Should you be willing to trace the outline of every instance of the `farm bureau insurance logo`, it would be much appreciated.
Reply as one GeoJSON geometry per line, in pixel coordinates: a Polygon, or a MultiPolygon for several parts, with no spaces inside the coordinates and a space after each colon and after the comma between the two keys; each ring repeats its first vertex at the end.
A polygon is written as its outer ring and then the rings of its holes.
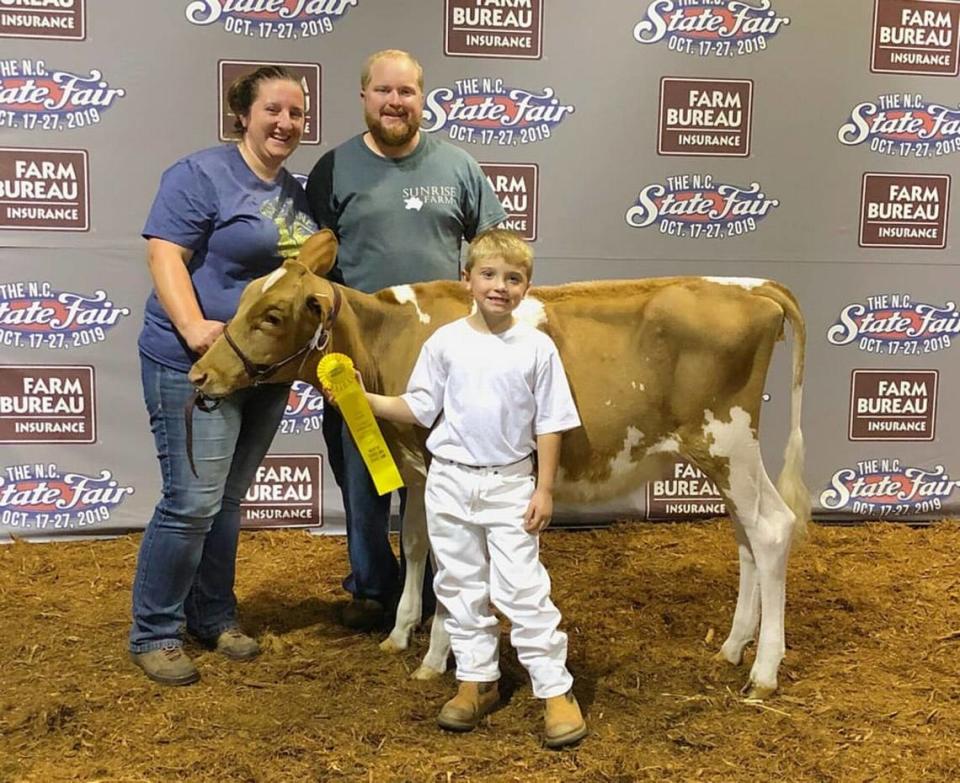
{"type": "Polygon", "coordinates": [[[24,282],[0,283],[0,345],[33,349],[44,348],[64,349],[79,348],[104,341],[108,331],[118,324],[121,318],[130,314],[130,308],[115,306],[104,290],[97,290],[91,295],[65,291],[54,291],[49,282],[32,281],[24,282]]]}
{"type": "Polygon", "coordinates": [[[114,88],[103,77],[101,71],[92,68],[87,76],[48,68],[43,60],[30,60],[0,59],[0,127],[27,130],[66,130],[96,125],[101,121],[103,113],[126,94],[124,88],[114,88]]]}
{"type": "Polygon", "coordinates": [[[960,3],[940,0],[875,0],[872,54],[870,70],[876,73],[899,73],[915,75],[957,76],[960,58],[960,3]]]}
{"type": "Polygon", "coordinates": [[[838,139],[843,145],[852,146],[869,143],[870,150],[883,154],[923,158],[946,155],[960,150],[960,108],[955,109],[939,104],[926,102],[920,94],[887,94],[878,96],[877,100],[862,102],[853,107],[849,120],[841,126],[838,132],[838,139]]]}
{"type": "Polygon", "coordinates": [[[855,468],[843,468],[835,472],[828,487],[820,495],[820,504],[826,510],[843,511],[875,517],[899,516],[937,512],[960,485],[960,481],[952,480],[941,464],[931,469],[903,466],[897,458],[858,461],[855,468]]]}
{"type": "Polygon", "coordinates": [[[313,527],[322,525],[322,456],[314,454],[308,455],[268,454],[259,467],[241,505],[241,523],[243,527],[313,527]]]}
{"type": "Polygon", "coordinates": [[[61,150],[0,147],[0,228],[45,231],[87,231],[89,227],[88,163],[86,150],[61,150]]]}
{"type": "Polygon", "coordinates": [[[846,306],[840,313],[838,319],[827,331],[827,341],[834,346],[856,345],[859,350],[878,355],[922,355],[949,348],[960,333],[960,313],[955,302],[949,301],[942,306],[913,302],[907,293],[868,296],[866,304],[855,303],[846,306]]]}
{"type": "Polygon", "coordinates": [[[83,40],[85,36],[85,0],[0,0],[0,37],[56,39],[61,40],[83,40]]]}
{"type": "Polygon", "coordinates": [[[289,392],[287,405],[278,431],[283,434],[297,435],[307,432],[319,432],[322,426],[323,416],[323,397],[314,386],[298,380],[293,383],[289,392]]]}
{"type": "Polygon", "coordinates": [[[515,146],[549,139],[555,127],[575,111],[575,106],[560,103],[551,87],[545,87],[539,92],[506,86],[502,79],[486,77],[467,77],[454,82],[453,87],[441,87],[431,90],[426,97],[422,129],[427,132],[446,131],[451,140],[461,142],[515,146]]]}
{"type": "Polygon", "coordinates": [[[670,77],[662,77],[660,86],[658,155],[685,155],[746,157],[750,153],[753,80],[694,79],[670,77]]]}
{"type": "Polygon", "coordinates": [[[859,247],[882,247],[932,249],[942,249],[946,247],[951,176],[944,175],[876,173],[868,172],[863,174],[859,247]]]}
{"type": "Polygon", "coordinates": [[[228,33],[265,39],[271,38],[295,40],[319,36],[333,32],[335,23],[351,8],[356,6],[360,0],[194,0],[186,6],[186,19],[194,25],[205,26],[220,22],[228,33]]]}
{"type": "Polygon", "coordinates": [[[500,223],[499,227],[518,232],[525,241],[535,241],[538,235],[539,167],[534,163],[480,163],[481,168],[506,214],[506,219],[500,223]]]}
{"type": "Polygon", "coordinates": [[[718,183],[708,174],[671,176],[666,178],[666,184],[653,183],[646,186],[639,192],[635,204],[626,211],[625,218],[628,225],[637,228],[658,227],[661,234],[679,238],[701,238],[724,239],[743,235],[755,231],[760,221],[779,205],[779,200],[768,198],[758,183],[754,182],[747,187],[718,183]]]}
{"type": "Polygon", "coordinates": [[[47,365],[0,365],[0,443],[94,443],[96,439],[96,420],[94,382],[94,370],[93,366],[47,365]]]}
{"type": "Polygon", "coordinates": [[[655,0],[648,5],[645,17],[633,27],[633,37],[640,44],[651,44],[665,42],[670,50],[697,56],[736,56],[752,54],[766,49],[768,40],[776,35],[791,22],[789,17],[777,15],[770,0],[760,0],[754,3],[735,0],[655,0]]]}
{"type": "Polygon", "coordinates": [[[683,460],[677,460],[673,465],[669,478],[652,481],[646,484],[646,518],[651,521],[698,517],[705,518],[722,516],[727,513],[723,499],[716,485],[696,466],[683,460]]]}
{"type": "Polygon", "coordinates": [[[848,440],[856,441],[934,441],[935,432],[939,370],[889,370],[855,369],[851,375],[849,429],[848,440]]]}
{"type": "Polygon", "coordinates": [[[53,533],[59,530],[84,530],[109,521],[112,513],[128,496],[134,494],[134,487],[120,484],[109,470],[103,469],[96,475],[62,471],[56,464],[23,464],[6,467],[0,474],[0,530],[6,529],[10,532],[29,530],[53,533]]]}
{"type": "Polygon", "coordinates": [[[529,59],[540,59],[542,48],[543,0],[445,0],[444,19],[444,53],[448,56],[529,59]]]}

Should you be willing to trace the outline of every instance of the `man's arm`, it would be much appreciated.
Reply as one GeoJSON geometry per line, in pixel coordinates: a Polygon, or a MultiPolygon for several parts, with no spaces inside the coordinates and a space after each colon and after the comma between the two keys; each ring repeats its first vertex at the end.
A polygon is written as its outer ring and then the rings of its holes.
{"type": "Polygon", "coordinates": [[[524,517],[524,529],[530,533],[539,533],[549,525],[553,511],[553,492],[556,473],[559,462],[561,443],[561,433],[556,432],[537,435],[537,485],[524,517]]]}
{"type": "MultiPolygon", "coordinates": [[[[319,159],[309,174],[305,189],[312,214],[319,228],[330,228],[340,241],[339,214],[334,203],[333,185],[335,154],[335,150],[330,150],[319,159]]],[[[326,276],[329,281],[345,284],[339,265],[335,262],[326,276]]]]}

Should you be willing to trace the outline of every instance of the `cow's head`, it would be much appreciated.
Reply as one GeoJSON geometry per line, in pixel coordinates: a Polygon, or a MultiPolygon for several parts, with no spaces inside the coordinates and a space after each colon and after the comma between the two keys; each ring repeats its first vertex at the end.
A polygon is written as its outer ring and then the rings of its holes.
{"type": "Polygon", "coordinates": [[[190,381],[207,397],[218,398],[244,387],[263,382],[279,383],[293,381],[315,347],[328,341],[339,293],[333,285],[321,277],[331,269],[336,255],[337,243],[332,231],[324,230],[308,238],[296,260],[287,260],[277,270],[248,284],[242,295],[236,314],[226,327],[225,332],[194,365],[189,374],[190,381]]]}

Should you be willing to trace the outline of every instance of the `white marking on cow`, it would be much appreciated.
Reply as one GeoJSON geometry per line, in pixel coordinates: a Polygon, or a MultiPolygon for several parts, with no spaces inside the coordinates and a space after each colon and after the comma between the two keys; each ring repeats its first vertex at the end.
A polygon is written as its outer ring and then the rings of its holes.
{"type": "Polygon", "coordinates": [[[413,304],[416,310],[420,322],[426,324],[430,323],[431,319],[430,315],[423,312],[420,307],[414,290],[411,285],[398,285],[390,288],[394,295],[398,303],[404,304],[409,303],[413,304]]]}
{"type": "Polygon", "coordinates": [[[534,328],[539,328],[547,323],[547,318],[543,303],[534,297],[530,296],[526,296],[520,303],[514,312],[514,316],[517,321],[525,323],[534,328]]]}
{"type": "Polygon", "coordinates": [[[285,267],[280,267],[272,272],[265,280],[261,289],[261,293],[265,292],[281,278],[285,275],[286,271],[285,267]]]}
{"type": "MultiPolygon", "coordinates": [[[[631,451],[643,441],[643,432],[632,426],[628,425],[622,449],[608,461],[610,475],[606,482],[607,488],[618,481],[632,475],[637,465],[631,460],[631,451]]],[[[564,495],[573,498],[587,500],[598,495],[609,495],[604,491],[604,487],[585,479],[574,482],[565,477],[565,471],[561,465],[558,472],[558,483],[563,483],[564,495]]]]}
{"type": "Polygon", "coordinates": [[[765,524],[778,542],[791,532],[778,517],[768,517],[759,513],[763,486],[769,482],[763,471],[760,453],[760,445],[750,424],[750,415],[742,408],[736,406],[730,410],[731,422],[722,422],[716,419],[712,411],[705,411],[704,434],[713,437],[709,450],[710,454],[727,458],[729,465],[729,494],[738,514],[748,519],[753,518],[765,524]]]}
{"type": "Polygon", "coordinates": [[[721,285],[734,285],[742,287],[747,290],[755,288],[768,283],[767,279],[732,277],[719,277],[707,276],[702,279],[721,285]]]}
{"type": "Polygon", "coordinates": [[[652,446],[648,448],[646,454],[650,455],[658,453],[674,453],[679,451],[679,443],[675,437],[668,437],[662,439],[652,446]]]}

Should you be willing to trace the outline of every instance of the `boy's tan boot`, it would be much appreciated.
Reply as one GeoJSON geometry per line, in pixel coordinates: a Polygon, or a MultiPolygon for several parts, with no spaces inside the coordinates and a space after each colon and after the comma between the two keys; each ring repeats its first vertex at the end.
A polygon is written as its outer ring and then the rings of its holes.
{"type": "Polygon", "coordinates": [[[557,748],[577,742],[586,736],[588,730],[577,701],[571,690],[565,694],[545,699],[545,743],[547,747],[557,748]]]}
{"type": "Polygon", "coordinates": [[[444,704],[437,718],[438,724],[443,728],[455,731],[468,731],[474,729],[479,723],[482,717],[490,712],[497,706],[499,699],[498,686],[497,682],[459,682],[458,692],[455,696],[444,704]]]}

